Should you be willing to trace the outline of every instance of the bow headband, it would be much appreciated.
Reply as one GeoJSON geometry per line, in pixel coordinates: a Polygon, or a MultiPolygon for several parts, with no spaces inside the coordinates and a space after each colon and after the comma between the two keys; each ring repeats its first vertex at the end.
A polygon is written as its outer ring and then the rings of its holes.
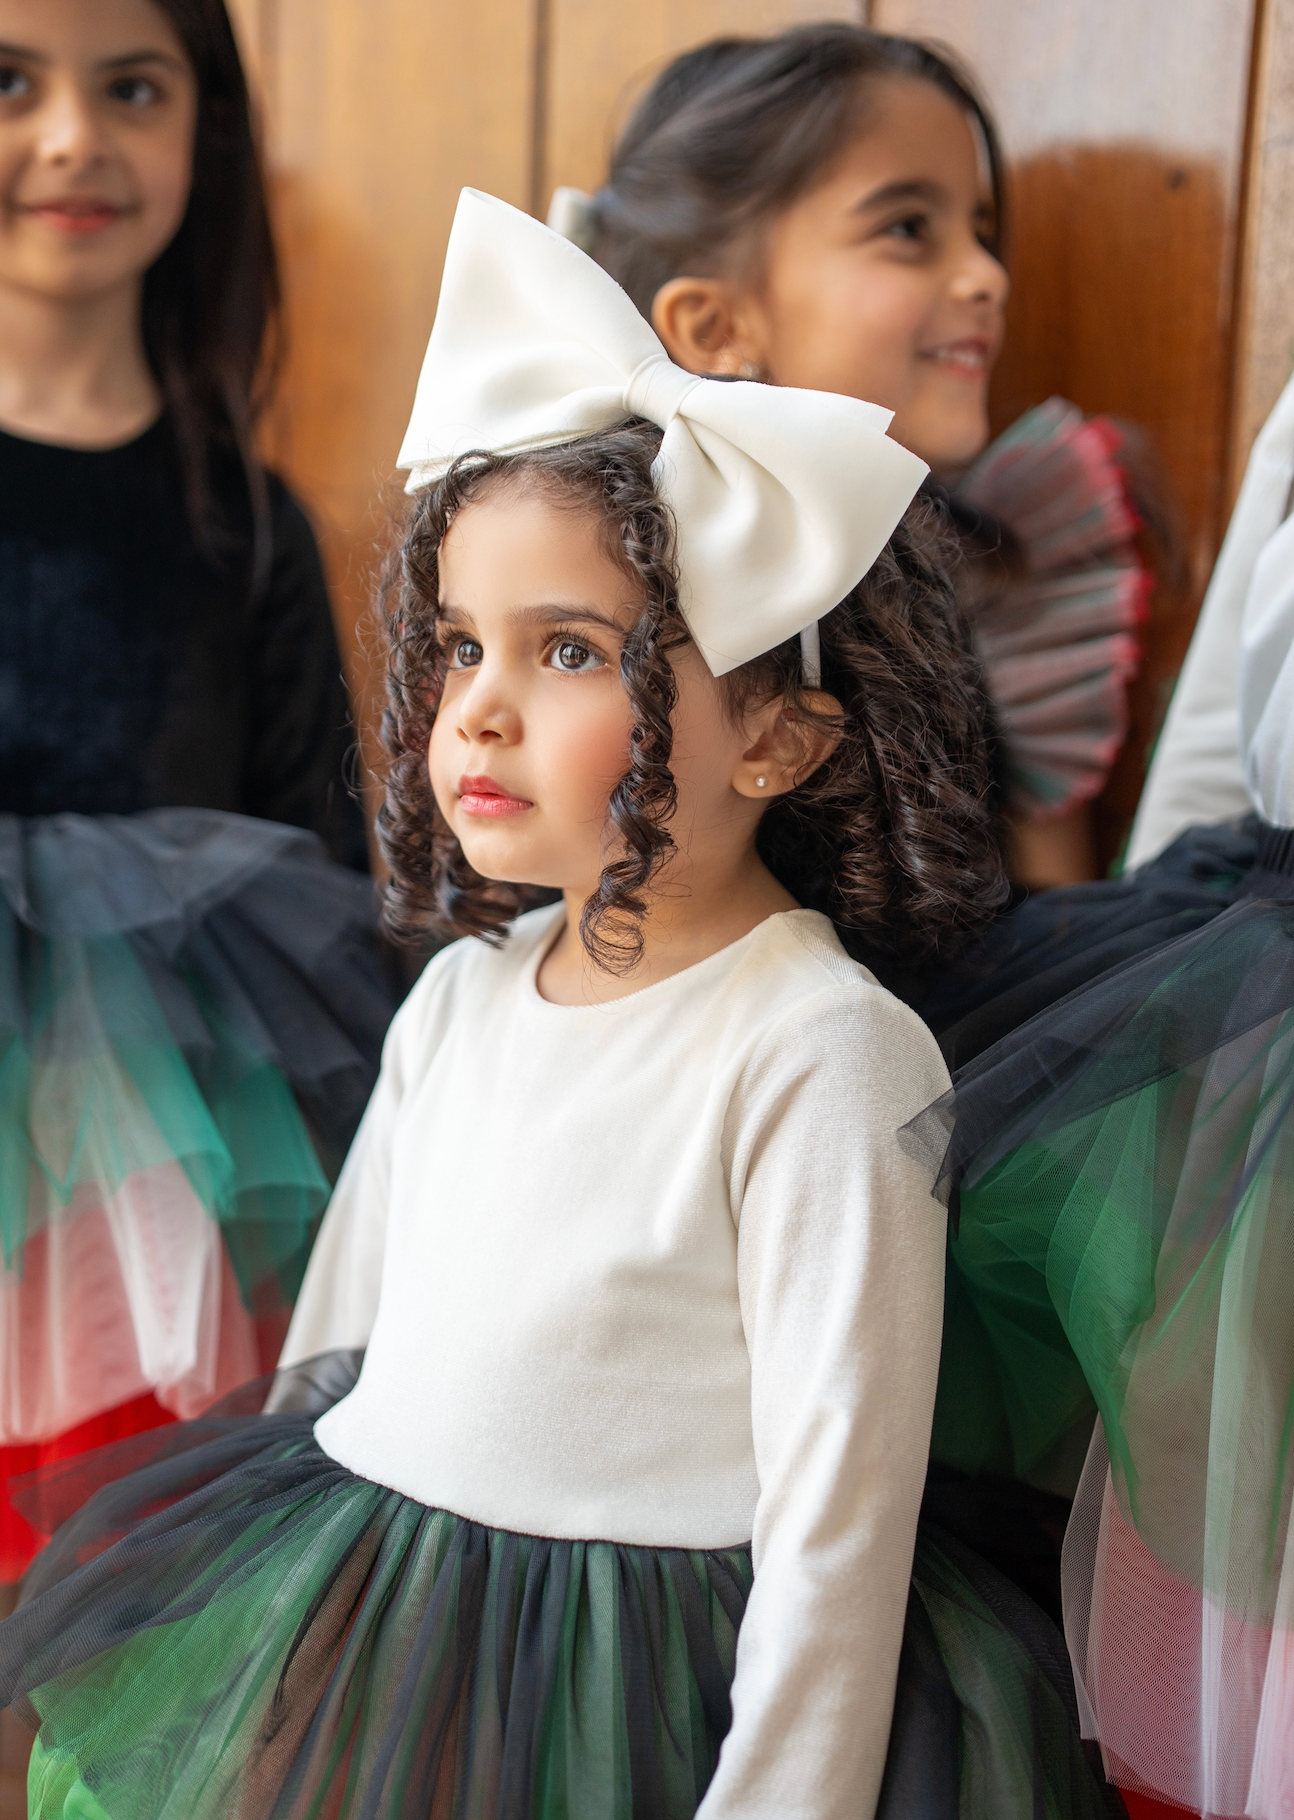
{"type": "Polygon", "coordinates": [[[446,257],[438,309],[398,465],[411,471],[408,492],[433,484],[460,455],[483,450],[504,454],[554,446],[643,417],[665,431],[651,477],[675,522],[681,610],[693,640],[716,677],[807,630],[809,650],[818,619],[839,603],[875,562],[928,470],[923,462],[885,435],[892,412],[851,398],[740,381],[725,383],[699,378],[674,365],[625,292],[579,248],[508,204],[468,188],[460,196],[446,257]]]}

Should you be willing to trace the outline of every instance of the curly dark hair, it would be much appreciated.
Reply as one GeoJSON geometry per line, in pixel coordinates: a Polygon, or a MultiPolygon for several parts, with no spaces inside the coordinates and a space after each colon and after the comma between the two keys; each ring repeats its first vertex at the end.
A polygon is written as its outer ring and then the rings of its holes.
{"type": "MultiPolygon", "coordinates": [[[[721,684],[725,710],[737,720],[749,706],[782,697],[791,716],[826,726],[839,737],[832,755],[796,788],[770,803],[760,823],[757,850],[798,903],[826,912],[851,950],[906,963],[952,958],[985,923],[1007,895],[992,812],[979,671],[954,610],[939,506],[919,497],[866,577],[821,623],[822,687],[840,703],[841,715],[824,717],[803,687],[797,638],[728,674],[721,684]]],[[[501,484],[538,491],[598,515],[608,552],[638,588],[643,608],[621,651],[621,678],[634,712],[630,766],[611,792],[608,814],[619,847],[584,910],[580,935],[589,954],[608,971],[626,971],[640,958],[647,889],[674,847],[667,827],[677,799],[670,763],[676,687],[669,654],[689,637],[679,610],[673,522],[650,477],[662,432],[639,421],[554,448],[508,456],[466,455],[418,499],[382,607],[388,658],[388,699],[382,730],[389,763],[378,837],[391,868],[384,915],[393,935],[417,942],[431,930],[500,940],[510,919],[552,895],[477,875],[435,805],[425,759],[448,664],[439,626],[439,550],[458,511],[501,484]]]]}

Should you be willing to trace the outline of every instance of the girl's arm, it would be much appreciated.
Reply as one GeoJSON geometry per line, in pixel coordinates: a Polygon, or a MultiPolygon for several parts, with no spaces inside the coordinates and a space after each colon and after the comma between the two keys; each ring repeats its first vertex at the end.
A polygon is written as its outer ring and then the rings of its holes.
{"type": "Polygon", "coordinates": [[[314,534],[299,504],[276,476],[270,475],[272,563],[268,585],[254,612],[250,744],[244,787],[246,813],[309,829],[318,834],[338,861],[366,871],[368,862],[363,810],[347,785],[347,761],[356,740],[323,568],[314,534]]]}
{"type": "Polygon", "coordinates": [[[899,1147],[898,1129],[948,1088],[947,1075],[932,1036],[914,1015],[878,988],[860,987],[856,994],[827,993],[786,1017],[743,1075],[733,1110],[732,1190],[738,1217],[739,1290],[752,1370],[752,1414],[761,1491],[753,1535],[755,1580],[739,1638],[731,1729],[697,1820],[871,1820],[886,1755],[918,1513],[925,1475],[941,1338],[945,1213],[932,1197],[929,1173],[899,1147]]]}
{"type": "Polygon", "coordinates": [[[330,1351],[366,1348],[376,1316],[384,1257],[390,1186],[391,1154],[402,1101],[416,1074],[426,1043],[428,1001],[443,970],[436,956],[395,1017],[385,1040],[378,1081],[345,1161],[314,1246],[279,1362],[284,1367],[330,1351]]]}

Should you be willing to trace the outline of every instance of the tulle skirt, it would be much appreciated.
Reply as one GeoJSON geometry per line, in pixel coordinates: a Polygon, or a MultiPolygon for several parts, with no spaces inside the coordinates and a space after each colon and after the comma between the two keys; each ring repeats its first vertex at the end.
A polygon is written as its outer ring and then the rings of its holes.
{"type": "Polygon", "coordinates": [[[1255,817],[1244,823],[1188,830],[1152,863],[1121,879],[1053,889],[1030,895],[995,921],[966,958],[954,966],[884,981],[915,1009],[935,1033],[951,1070],[962,1068],[1040,1013],[1112,968],[1212,922],[1243,892],[1257,858],[1259,825],[1255,817]]]}
{"type": "MultiPolygon", "coordinates": [[[[33,1490],[42,1527],[76,1510],[31,1571],[17,1615],[0,1627],[0,1697],[40,1730],[29,1781],[32,1816],[105,1820],[360,1820],[689,1820],[710,1781],[730,1719],[729,1691],[752,1570],[749,1548],[689,1551],[553,1540],[484,1528],[359,1478],[326,1457],[313,1439],[314,1409],[346,1388],[356,1361],[328,1358],[304,1396],[278,1396],[275,1414],[214,1414],[45,1473],[33,1490]],[[82,1503],[93,1480],[132,1464],[136,1471],[82,1503]]],[[[1071,1820],[1123,1812],[1116,1795],[1094,1774],[1079,1740],[1071,1676],[1059,1633],[1008,1581],[950,1536],[926,1525],[919,1537],[880,1814],[887,1820],[1071,1820]]]]}
{"type": "Polygon", "coordinates": [[[1294,1325],[1289,1312],[1294,1273],[1294,837],[1262,829],[1244,883],[1203,923],[1105,972],[995,1045],[956,1077],[956,1099],[916,1121],[906,1140],[946,1152],[945,1181],[954,1194],[944,1351],[934,1437],[935,1457],[966,1473],[1008,1474],[1042,1483],[1099,1418],[1064,1546],[1065,1617],[1087,1735],[1099,1739],[1108,1770],[1123,1787],[1155,1793],[1195,1812],[1276,1820],[1294,1812],[1294,1458],[1294,1325]]]}
{"type": "Polygon", "coordinates": [[[370,882],[329,863],[315,837],[298,830],[211,811],[161,810],[128,817],[0,817],[0,1449],[39,1446],[149,1397],[159,1413],[187,1416],[259,1372],[299,1284],[315,1223],[377,1073],[382,1036],[398,997],[377,941],[370,882]]]}

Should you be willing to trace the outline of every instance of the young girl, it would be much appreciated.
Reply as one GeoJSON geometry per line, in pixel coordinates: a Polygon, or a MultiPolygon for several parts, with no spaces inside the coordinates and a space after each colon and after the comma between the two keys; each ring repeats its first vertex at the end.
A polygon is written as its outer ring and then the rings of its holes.
{"type": "Polygon", "coordinates": [[[1136,525],[1117,464],[1122,438],[1116,427],[1054,399],[1022,420],[986,455],[988,378],[1001,345],[1008,280],[998,258],[1002,179],[994,125],[966,77],[925,45],[843,24],[818,24],[767,40],[719,39],[675,60],[644,96],[616,144],[606,185],[591,199],[561,191],[554,216],[625,286],[677,362],[695,372],[733,373],[878,400],[894,410],[893,435],[923,458],[946,489],[968,556],[960,591],[983,660],[1001,735],[1014,873],[1030,886],[1090,877],[1094,868],[1086,815],[1127,732],[1126,683],[1134,667],[1147,582],[1132,547],[1136,525]]]}
{"type": "Polygon", "coordinates": [[[8,1506],[8,1476],[139,1427],[192,1413],[275,1357],[316,1219],[374,1080],[381,1037],[394,1002],[376,951],[367,879],[325,856],[364,868],[364,831],[341,771],[351,732],[319,554],[300,507],[254,455],[253,422],[277,279],[243,76],[223,0],[0,0],[0,944],[0,1580],[16,1581],[39,1543],[8,1506]]]}
{"type": "Polygon", "coordinates": [[[938,1350],[945,1222],[899,1132],[945,1081],[933,1039],[843,951],[827,914],[915,954],[937,951],[985,917],[998,897],[970,661],[953,634],[927,506],[908,507],[923,467],[883,433],[887,414],[848,398],[694,379],[672,365],[625,295],[573,246],[500,202],[464,192],[404,460],[419,494],[390,625],[392,774],[383,822],[397,923],[420,928],[431,915],[470,935],[433,961],[391,1029],[381,1078],[312,1258],[270,1408],[146,1439],[154,1463],[96,1497],[50,1546],[0,1640],[0,1693],[40,1721],[31,1813],[107,1816],[649,1816],[1096,1815],[1106,1808],[1079,1747],[1062,1649],[1040,1613],[967,1550],[927,1532],[913,1551],[938,1350]],[[560,901],[518,916],[542,889],[560,901]]]}

